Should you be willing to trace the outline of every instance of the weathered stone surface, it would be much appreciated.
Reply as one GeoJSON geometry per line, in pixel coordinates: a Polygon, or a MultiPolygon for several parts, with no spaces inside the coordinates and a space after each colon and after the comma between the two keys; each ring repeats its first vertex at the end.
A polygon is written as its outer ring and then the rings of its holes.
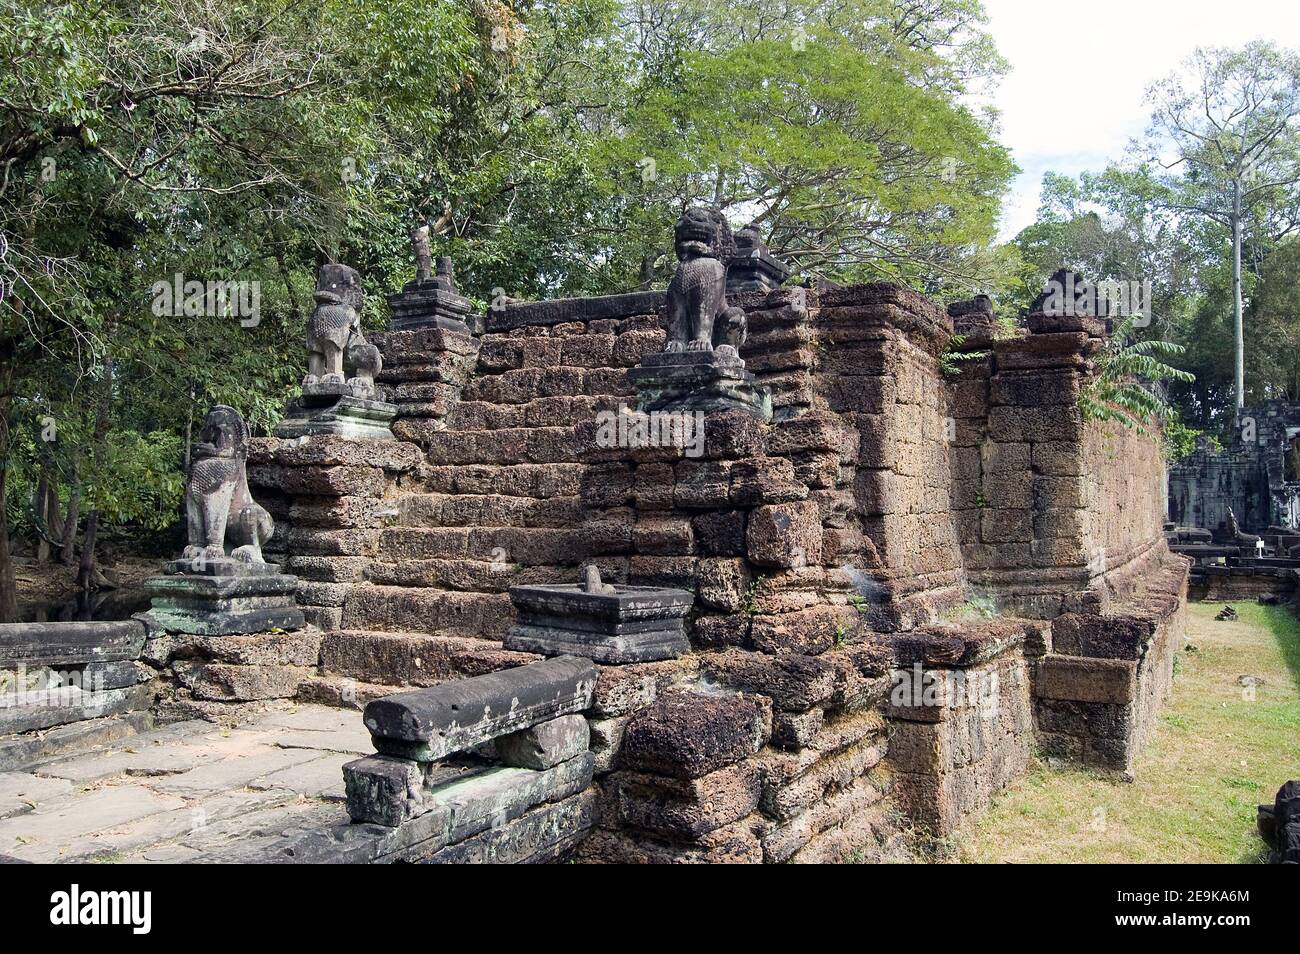
{"type": "Polygon", "coordinates": [[[17,666],[75,665],[97,661],[127,660],[137,658],[141,653],[148,630],[145,622],[137,619],[105,622],[49,622],[0,624],[0,668],[13,668],[17,666]]]}
{"type": "Polygon", "coordinates": [[[762,698],[744,694],[674,692],[661,695],[654,705],[633,717],[624,735],[621,760],[628,769],[684,779],[695,778],[754,754],[771,735],[771,708],[762,698]]]}
{"type": "MultiPolygon", "coordinates": [[[[395,826],[366,823],[364,819],[326,831],[308,834],[281,847],[272,860],[299,863],[419,860],[492,827],[498,827],[520,816],[538,804],[561,801],[588,788],[592,777],[592,755],[587,752],[544,772],[507,767],[455,771],[450,779],[440,779],[436,767],[426,778],[424,787],[414,798],[405,821],[395,826]]],[[[385,792],[397,790],[386,785],[385,792]]]]}
{"type": "Polygon", "coordinates": [[[1135,669],[1133,663],[1125,660],[1097,659],[1058,655],[1049,655],[1040,660],[1035,691],[1041,698],[1103,703],[1128,703],[1135,697],[1135,669]]]}
{"type": "Polygon", "coordinates": [[[694,839],[747,816],[758,806],[761,788],[758,770],[753,761],[743,761],[690,780],[669,780],[657,775],[646,775],[633,772],[621,772],[612,777],[616,792],[618,819],[625,825],[674,837],[694,839]]]}
{"type": "Polygon", "coordinates": [[[364,720],[380,752],[431,761],[470,748],[507,733],[522,730],[543,721],[589,708],[596,679],[596,670],[589,660],[562,657],[547,661],[376,700],[366,706],[364,720]]]}
{"type": "Polygon", "coordinates": [[[85,691],[75,686],[28,692],[15,696],[0,697],[0,736],[46,729],[84,720],[111,716],[147,707],[153,702],[153,691],[148,683],[123,688],[85,691]]]}
{"type": "Polygon", "coordinates": [[[426,857],[421,855],[411,859],[431,864],[538,864],[558,861],[581,842],[595,822],[595,793],[583,792],[557,802],[532,809],[519,818],[466,839],[426,857]]]}
{"type": "Polygon", "coordinates": [[[398,412],[398,405],[388,402],[342,394],[329,403],[322,404],[306,394],[288,402],[284,416],[273,431],[276,438],[297,439],[325,436],[335,436],[357,441],[394,441],[395,437],[390,427],[398,412]]]}
{"type": "Polygon", "coordinates": [[[743,556],[745,551],[745,533],[746,511],[739,509],[713,512],[696,516],[692,520],[695,538],[702,554],[722,557],[743,556]]]}
{"type": "Polygon", "coordinates": [[[749,559],[758,566],[775,567],[797,567],[819,563],[822,556],[822,536],[819,510],[814,502],[804,501],[759,507],[750,513],[746,533],[746,546],[749,559]]]}
{"type": "Polygon", "coordinates": [[[548,769],[587,750],[590,736],[587,720],[582,715],[569,715],[535,725],[528,729],[498,737],[494,742],[497,754],[506,765],[537,770],[548,769]]]}
{"type": "Polygon", "coordinates": [[[213,701],[239,702],[294,698],[301,684],[314,675],[314,668],[274,665],[235,665],[197,660],[178,660],[171,664],[179,682],[193,693],[195,698],[213,701]]]}
{"type": "Polygon", "coordinates": [[[355,821],[365,821],[394,828],[423,811],[423,795],[426,767],[410,759],[380,755],[374,755],[350,762],[343,767],[343,776],[349,815],[355,821]]]}
{"type": "Polygon", "coordinates": [[[495,643],[476,638],[398,632],[394,633],[344,630],[325,635],[321,643],[320,661],[325,671],[355,680],[390,685],[432,686],[450,680],[476,676],[524,665],[538,660],[536,656],[502,650],[495,643]]]}
{"type": "Polygon", "coordinates": [[[249,443],[249,463],[259,465],[273,464],[284,468],[318,468],[341,467],[376,468],[392,472],[402,472],[413,468],[422,461],[422,453],[418,446],[399,442],[383,443],[350,440],[342,437],[319,437],[306,441],[271,438],[254,438],[249,443]]]}
{"type": "Polygon", "coordinates": [[[819,606],[799,611],[772,615],[757,615],[752,618],[751,641],[757,650],[775,655],[788,654],[817,655],[829,650],[859,622],[857,610],[850,607],[819,606]]]}
{"type": "Polygon", "coordinates": [[[734,650],[729,652],[710,654],[704,661],[704,673],[723,685],[750,693],[757,693],[771,698],[775,706],[785,711],[802,712],[831,700],[836,692],[837,670],[829,661],[802,655],[764,656],[734,650]]]}
{"type": "Polygon", "coordinates": [[[601,718],[615,717],[647,707],[656,699],[657,684],[654,672],[646,672],[639,667],[602,667],[600,671],[592,702],[592,714],[601,718]]]}
{"type": "Polygon", "coordinates": [[[243,633],[257,633],[273,629],[296,630],[306,625],[296,601],[297,579],[268,564],[259,564],[266,572],[250,573],[237,572],[231,561],[209,561],[200,572],[177,572],[147,580],[145,587],[152,599],[150,621],[166,631],[208,636],[243,633]]]}
{"type": "Polygon", "coordinates": [[[596,829],[575,849],[575,859],[582,863],[618,864],[755,864],[763,861],[762,847],[746,818],[687,842],[600,829],[596,829]]]}
{"type": "Polygon", "coordinates": [[[623,739],[627,725],[631,718],[630,714],[617,717],[588,720],[590,733],[590,747],[595,759],[594,770],[597,775],[606,773],[617,767],[623,739]]]}
{"type": "Polygon", "coordinates": [[[1052,644],[1055,651],[1063,655],[1133,660],[1140,659],[1154,635],[1156,626],[1155,619],[1127,616],[1101,616],[1078,614],[1066,614],[1053,621],[1051,627],[1052,644]]]}
{"type": "Polygon", "coordinates": [[[308,667],[318,665],[323,634],[312,626],[297,631],[280,633],[230,634],[216,637],[178,633],[163,633],[149,640],[141,657],[156,665],[163,666],[176,659],[200,659],[237,666],[287,666],[308,667]]]}
{"type": "Polygon", "coordinates": [[[511,586],[510,595],[518,614],[518,622],[510,630],[503,644],[509,649],[548,655],[571,654],[610,664],[644,662],[673,658],[690,649],[684,630],[684,619],[694,599],[689,592],[658,587],[601,585],[591,591],[581,586],[511,586]]]}
{"type": "Polygon", "coordinates": [[[150,711],[142,710],[57,726],[36,734],[0,740],[0,772],[22,771],[46,761],[72,755],[134,737],[154,727],[154,717],[150,711]]]}

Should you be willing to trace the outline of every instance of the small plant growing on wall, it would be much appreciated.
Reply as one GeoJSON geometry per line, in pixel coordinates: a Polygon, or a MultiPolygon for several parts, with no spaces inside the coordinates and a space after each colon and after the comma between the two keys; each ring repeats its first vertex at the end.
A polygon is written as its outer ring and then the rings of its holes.
{"type": "Polygon", "coordinates": [[[1170,407],[1153,385],[1164,380],[1192,382],[1195,375],[1167,364],[1163,359],[1181,354],[1185,349],[1180,345],[1157,339],[1129,341],[1132,324],[1131,319],[1116,327],[1106,346],[1094,360],[1095,374],[1080,395],[1079,404],[1085,419],[1115,422],[1144,434],[1144,426],[1171,413],[1170,407]]]}

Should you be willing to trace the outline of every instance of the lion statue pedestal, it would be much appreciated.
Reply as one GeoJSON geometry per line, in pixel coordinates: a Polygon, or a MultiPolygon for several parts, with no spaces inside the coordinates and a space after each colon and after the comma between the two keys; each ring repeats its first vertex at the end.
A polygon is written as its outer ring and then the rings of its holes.
{"type": "Polygon", "coordinates": [[[360,329],[360,311],[364,300],[359,275],[354,269],[342,264],[326,264],[319,269],[314,299],[316,303],[307,327],[308,374],[302,379],[302,395],[288,402],[285,415],[274,431],[275,437],[294,438],[315,435],[331,435],[357,439],[394,440],[389,426],[397,411],[396,405],[380,400],[374,381],[382,366],[382,358],[376,346],[366,341],[360,329]]]}
{"type": "Polygon", "coordinates": [[[305,621],[296,601],[297,578],[264,561],[261,548],[273,532],[274,522],[268,512],[251,498],[246,476],[249,430],[235,409],[220,404],[209,411],[195,449],[185,494],[188,542],[180,558],[166,564],[163,576],[146,581],[145,588],[152,598],[151,618],[169,632],[211,636],[303,628],[305,621]]]}
{"type": "Polygon", "coordinates": [[[691,207],[680,217],[675,228],[675,247],[680,263],[667,291],[668,340],[664,352],[647,356],[627,374],[637,390],[639,411],[673,413],[742,410],[770,421],[773,414],[768,389],[757,386],[738,353],[747,336],[747,323],[743,310],[728,305],[726,294],[727,265],[734,242],[726,222],[717,211],[691,207]]]}

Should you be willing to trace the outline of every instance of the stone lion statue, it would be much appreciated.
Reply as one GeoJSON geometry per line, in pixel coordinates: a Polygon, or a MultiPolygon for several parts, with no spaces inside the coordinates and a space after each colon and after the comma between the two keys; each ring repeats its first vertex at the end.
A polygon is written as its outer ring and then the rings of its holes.
{"type": "Polygon", "coordinates": [[[736,356],[746,337],[746,320],[742,309],[728,306],[726,296],[727,261],[734,249],[734,242],[724,217],[715,210],[693,207],[685,211],[675,225],[675,248],[680,264],[670,283],[667,294],[668,340],[665,350],[671,352],[721,350],[736,356]]]}
{"type": "Polygon", "coordinates": [[[319,269],[314,297],[316,304],[308,323],[306,342],[308,354],[308,373],[302,382],[305,392],[323,386],[346,384],[373,395],[375,377],[382,368],[382,359],[377,348],[367,342],[360,331],[360,312],[364,298],[359,274],[349,266],[338,264],[325,264],[319,269]],[[345,369],[351,372],[351,377],[345,376],[345,369]]]}
{"type": "Polygon", "coordinates": [[[219,560],[226,557],[226,544],[234,547],[230,557],[243,563],[265,563],[260,547],[272,534],[274,523],[269,513],[252,499],[246,477],[249,431],[241,415],[231,407],[217,404],[208,412],[194,454],[185,494],[188,541],[181,558],[191,560],[219,560]]]}

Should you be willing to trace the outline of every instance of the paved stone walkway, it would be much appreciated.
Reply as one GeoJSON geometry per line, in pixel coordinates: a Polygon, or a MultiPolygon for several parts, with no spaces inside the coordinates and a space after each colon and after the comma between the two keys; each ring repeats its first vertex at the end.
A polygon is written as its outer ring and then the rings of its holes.
{"type": "Polygon", "coordinates": [[[233,729],[201,721],[187,721],[144,732],[89,754],[59,758],[21,772],[0,772],[0,854],[33,862],[204,862],[246,857],[262,843],[269,845],[295,833],[344,822],[342,764],[374,750],[358,712],[314,705],[302,705],[261,714],[233,729]]]}

